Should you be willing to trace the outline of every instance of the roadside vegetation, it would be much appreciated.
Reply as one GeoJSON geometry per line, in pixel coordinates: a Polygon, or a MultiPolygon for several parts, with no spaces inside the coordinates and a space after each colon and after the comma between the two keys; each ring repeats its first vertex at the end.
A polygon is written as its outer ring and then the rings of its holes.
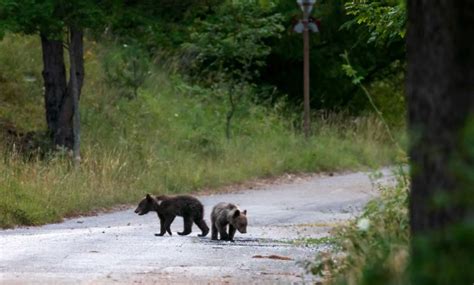
{"type": "MultiPolygon", "coordinates": [[[[239,182],[252,178],[273,176],[288,172],[309,172],[365,169],[390,164],[397,155],[377,118],[371,115],[355,117],[349,115],[330,113],[314,116],[314,136],[306,141],[297,128],[299,115],[291,115],[290,106],[283,100],[271,107],[255,103],[250,96],[244,96],[235,115],[232,140],[225,137],[225,118],[228,107],[226,100],[227,87],[202,87],[187,82],[169,66],[167,71],[154,66],[135,99],[122,95],[126,90],[115,85],[106,85],[103,46],[91,41],[87,43],[86,56],[87,79],[83,91],[86,95],[81,100],[82,130],[82,159],[80,168],[74,170],[67,151],[43,152],[34,148],[45,139],[41,132],[33,132],[30,139],[22,140],[5,133],[9,126],[3,125],[4,141],[1,145],[0,187],[0,225],[7,228],[16,225],[35,225],[58,221],[67,216],[82,214],[124,203],[133,203],[146,193],[182,193],[239,182]],[[18,150],[30,147],[27,153],[18,150]]],[[[40,62],[39,40],[35,37],[9,35],[0,43],[1,57],[0,73],[8,76],[2,84],[3,103],[0,108],[0,117],[19,133],[41,130],[44,126],[41,90],[41,64],[31,66],[21,63],[24,58],[40,62]]]]}
{"type": "Polygon", "coordinates": [[[407,271],[409,259],[409,236],[408,201],[408,184],[406,171],[401,168],[398,173],[396,186],[389,186],[375,185],[380,193],[379,197],[369,202],[359,217],[345,225],[333,229],[331,239],[322,242],[330,244],[330,250],[318,253],[315,260],[309,264],[308,268],[314,274],[322,277],[325,284],[408,284],[408,278],[407,271]]]}

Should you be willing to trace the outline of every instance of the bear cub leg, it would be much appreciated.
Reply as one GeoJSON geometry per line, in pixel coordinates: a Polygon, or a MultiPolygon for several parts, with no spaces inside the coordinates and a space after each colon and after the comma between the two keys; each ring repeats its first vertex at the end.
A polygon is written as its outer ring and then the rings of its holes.
{"type": "Polygon", "coordinates": [[[183,232],[178,232],[179,235],[187,235],[191,233],[192,231],[192,224],[193,222],[191,217],[186,215],[187,216],[183,216],[184,225],[184,229],[183,232]]]}
{"type": "Polygon", "coordinates": [[[203,219],[196,218],[194,221],[194,222],[202,232],[202,234],[198,234],[199,237],[204,237],[209,233],[209,229],[207,225],[203,219]]]}
{"type": "Polygon", "coordinates": [[[229,240],[229,235],[227,233],[227,225],[223,225],[218,223],[216,226],[217,226],[218,231],[220,235],[220,240],[226,241],[229,240]]]}
{"type": "Polygon", "coordinates": [[[170,227],[175,218],[175,216],[164,216],[162,219],[160,216],[160,225],[161,227],[160,232],[159,234],[155,234],[155,236],[164,236],[164,235],[167,231],[171,236],[172,234],[170,227]]]}
{"type": "Polygon", "coordinates": [[[213,240],[217,240],[218,238],[218,231],[216,225],[215,227],[215,223],[212,223],[211,232],[211,239],[213,240]]]}
{"type": "Polygon", "coordinates": [[[229,224],[229,235],[228,237],[230,241],[233,241],[234,236],[236,232],[236,228],[233,226],[229,224]]]}

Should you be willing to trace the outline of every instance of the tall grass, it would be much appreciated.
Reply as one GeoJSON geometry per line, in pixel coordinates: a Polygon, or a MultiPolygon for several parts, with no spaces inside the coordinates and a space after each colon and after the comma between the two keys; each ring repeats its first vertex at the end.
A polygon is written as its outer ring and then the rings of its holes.
{"type": "MultiPolygon", "coordinates": [[[[372,117],[351,118],[347,116],[332,114],[314,118],[314,136],[307,140],[292,128],[293,122],[274,109],[254,104],[249,96],[243,100],[234,119],[232,140],[225,139],[225,117],[227,110],[225,89],[200,87],[186,83],[178,74],[168,73],[156,67],[134,101],[121,97],[119,90],[105,84],[100,52],[105,49],[89,41],[86,50],[86,80],[81,98],[82,140],[82,164],[77,170],[71,167],[67,155],[59,153],[50,154],[43,158],[25,160],[22,156],[0,143],[0,226],[35,225],[58,221],[65,217],[85,213],[123,203],[134,203],[146,193],[181,193],[243,181],[248,179],[278,175],[287,172],[308,172],[364,169],[392,163],[396,153],[383,133],[383,127],[377,119],[372,117]]],[[[9,97],[13,89],[8,87],[0,92],[0,100],[13,108],[0,108],[0,116],[27,130],[44,129],[44,115],[38,103],[41,99],[41,90],[33,89],[34,100],[25,97],[16,102],[9,97]],[[28,111],[30,107],[37,111],[15,116],[28,111]]],[[[36,38],[8,36],[0,45],[0,77],[5,78],[7,72],[14,69],[30,70],[30,65],[17,66],[5,59],[19,55],[23,61],[38,55],[39,47],[36,38]]],[[[19,94],[23,94],[27,83],[19,80],[24,72],[20,70],[17,75],[6,79],[7,83],[16,82],[19,94]]],[[[37,77],[40,63],[35,62],[34,73],[37,77]]]]}

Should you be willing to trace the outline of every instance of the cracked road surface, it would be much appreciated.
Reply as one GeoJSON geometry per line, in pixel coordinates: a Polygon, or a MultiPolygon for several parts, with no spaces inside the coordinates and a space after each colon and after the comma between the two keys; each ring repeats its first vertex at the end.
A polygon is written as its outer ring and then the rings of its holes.
{"type": "MultiPolygon", "coordinates": [[[[304,261],[312,260],[316,252],[324,249],[325,245],[304,245],[303,239],[325,237],[333,226],[357,215],[365,203],[376,194],[366,172],[331,176],[318,176],[300,179],[284,184],[262,186],[257,189],[239,191],[235,193],[198,196],[205,206],[206,221],[210,227],[209,215],[213,205],[222,201],[235,203],[248,210],[249,225],[247,234],[236,233],[235,242],[211,241],[210,234],[204,238],[196,237],[200,230],[194,225],[192,234],[182,237],[175,233],[183,228],[182,219],[178,217],[172,225],[173,236],[157,237],[153,234],[159,231],[159,223],[155,213],[139,216],[133,213],[134,206],[127,210],[93,216],[70,219],[62,223],[36,227],[0,230],[0,283],[5,284],[198,284],[269,284],[310,283],[315,281],[311,275],[305,273],[304,261]]],[[[390,171],[385,169],[381,181],[385,183],[391,180],[390,171]]]]}

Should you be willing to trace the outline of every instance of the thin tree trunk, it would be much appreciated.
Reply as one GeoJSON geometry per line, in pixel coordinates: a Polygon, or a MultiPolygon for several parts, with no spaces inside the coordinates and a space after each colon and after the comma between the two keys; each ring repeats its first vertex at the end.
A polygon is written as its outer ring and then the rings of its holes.
{"type": "Polygon", "coordinates": [[[67,91],[66,78],[63,49],[63,42],[59,40],[50,40],[46,35],[41,34],[42,51],[44,68],[42,74],[43,74],[45,91],[44,95],[46,120],[48,129],[54,144],[58,144],[57,137],[58,137],[59,121],[59,116],[61,107],[61,103],[67,91]]]}
{"type": "Polygon", "coordinates": [[[229,97],[230,109],[227,113],[226,118],[226,137],[229,141],[231,137],[231,121],[233,117],[235,110],[235,105],[233,95],[233,90],[231,89],[228,94],[229,97]]]}
{"type": "Polygon", "coordinates": [[[79,29],[71,28],[70,31],[70,51],[72,51],[75,64],[77,83],[78,99],[80,99],[83,84],[85,75],[84,62],[83,39],[83,31],[79,29]]]}
{"type": "Polygon", "coordinates": [[[69,29],[69,41],[70,75],[66,93],[61,102],[61,107],[59,119],[60,133],[57,140],[58,144],[65,147],[70,150],[74,150],[74,144],[75,140],[74,135],[74,122],[75,106],[78,106],[84,77],[83,46],[83,36],[82,31],[74,29],[69,29]],[[74,101],[75,91],[77,94],[77,105],[74,101]],[[71,70],[74,66],[75,71],[71,70]],[[76,81],[73,85],[73,79],[76,81]]]}
{"type": "Polygon", "coordinates": [[[303,70],[304,80],[304,98],[303,102],[304,108],[304,114],[303,127],[305,138],[309,138],[311,134],[310,109],[310,67],[309,50],[310,52],[309,43],[308,15],[306,13],[303,21],[304,25],[303,37],[304,45],[303,51],[304,55],[304,65],[303,70]]]}
{"type": "MultiPolygon", "coordinates": [[[[236,110],[237,110],[237,105],[242,97],[244,92],[242,90],[238,90],[239,94],[235,98],[234,93],[235,87],[230,87],[228,93],[229,99],[230,109],[227,113],[226,118],[226,137],[229,141],[231,137],[231,123],[236,110]]],[[[241,87],[240,85],[237,87],[241,87]]]]}
{"type": "Polygon", "coordinates": [[[80,124],[79,101],[84,76],[83,55],[83,36],[82,31],[72,28],[70,28],[70,47],[69,51],[70,59],[70,78],[68,90],[72,99],[72,106],[73,116],[72,120],[73,138],[73,159],[75,166],[78,166],[80,161],[80,124]]]}
{"type": "MultiPolygon", "coordinates": [[[[411,171],[410,220],[412,239],[412,284],[471,284],[474,279],[472,268],[466,268],[471,261],[474,238],[469,241],[466,229],[469,217],[473,218],[472,194],[472,185],[467,185],[463,179],[470,175],[474,175],[473,160],[473,152],[463,152],[465,136],[464,132],[474,111],[474,47],[472,41],[474,33],[474,0],[441,0],[437,1],[425,0],[409,0],[408,4],[409,26],[407,42],[408,65],[407,86],[408,117],[411,136],[410,158],[412,167],[411,171]]],[[[473,231],[471,224],[470,237],[473,231]]]]}

